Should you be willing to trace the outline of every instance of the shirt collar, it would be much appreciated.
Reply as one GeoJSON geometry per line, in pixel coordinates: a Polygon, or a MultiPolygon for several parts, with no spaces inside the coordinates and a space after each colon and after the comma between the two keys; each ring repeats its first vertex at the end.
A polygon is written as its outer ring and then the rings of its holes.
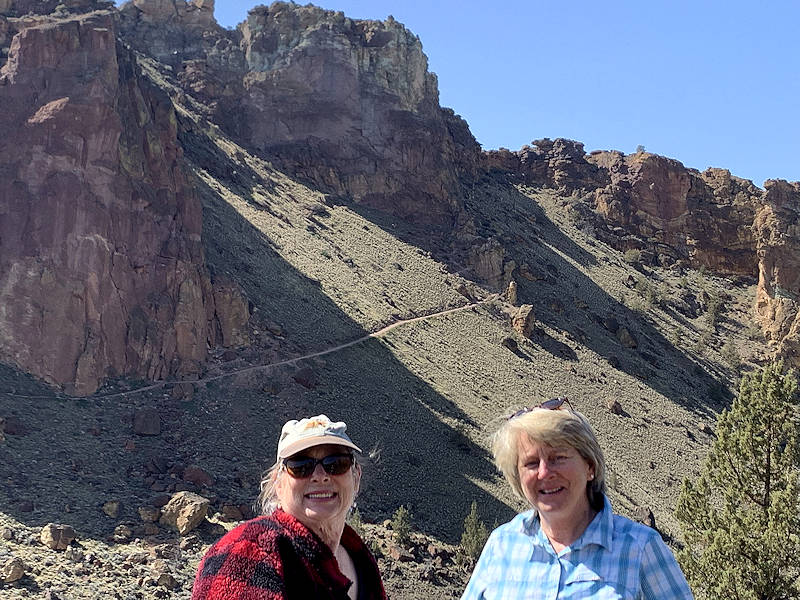
{"type": "MultiPolygon", "coordinates": [[[[608,498],[603,496],[604,503],[603,508],[594,518],[583,533],[569,548],[575,550],[593,544],[604,547],[608,550],[612,550],[613,532],[613,512],[608,498]]],[[[519,515],[520,521],[520,531],[531,537],[533,543],[544,548],[550,553],[554,553],[551,545],[541,528],[537,512],[533,509],[519,515]]]]}
{"type": "Polygon", "coordinates": [[[605,547],[609,552],[612,548],[613,532],[613,512],[609,501],[607,497],[603,496],[604,503],[603,508],[594,518],[587,527],[583,534],[570,546],[574,549],[578,549],[593,544],[605,547]]]}

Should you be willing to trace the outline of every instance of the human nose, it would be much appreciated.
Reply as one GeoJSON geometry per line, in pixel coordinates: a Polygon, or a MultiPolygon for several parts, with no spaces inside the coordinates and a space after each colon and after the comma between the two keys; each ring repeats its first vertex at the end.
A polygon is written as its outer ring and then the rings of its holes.
{"type": "Polygon", "coordinates": [[[312,473],[312,479],[319,480],[324,480],[329,478],[329,474],[325,470],[321,462],[317,462],[312,473]]]}
{"type": "Polygon", "coordinates": [[[545,460],[540,460],[538,467],[538,479],[544,479],[548,477],[552,474],[552,470],[550,466],[549,461],[545,460]]]}

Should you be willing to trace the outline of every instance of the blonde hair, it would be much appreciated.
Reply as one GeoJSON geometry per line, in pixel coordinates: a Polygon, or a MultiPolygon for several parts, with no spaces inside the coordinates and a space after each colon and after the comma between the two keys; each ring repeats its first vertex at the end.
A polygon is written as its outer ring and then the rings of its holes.
{"type": "Polygon", "coordinates": [[[532,442],[549,446],[567,445],[575,449],[592,467],[595,477],[587,482],[587,496],[592,507],[597,510],[601,510],[603,506],[603,496],[606,491],[606,471],[605,460],[594,431],[585,416],[576,411],[536,408],[505,421],[492,437],[492,451],[496,465],[508,481],[516,495],[525,501],[518,470],[518,443],[520,434],[527,435],[532,442]]]}
{"type": "Polygon", "coordinates": [[[254,504],[254,508],[256,513],[264,515],[270,514],[278,507],[276,484],[282,465],[282,461],[278,461],[269,468],[262,476],[260,484],[260,492],[254,504]]]}

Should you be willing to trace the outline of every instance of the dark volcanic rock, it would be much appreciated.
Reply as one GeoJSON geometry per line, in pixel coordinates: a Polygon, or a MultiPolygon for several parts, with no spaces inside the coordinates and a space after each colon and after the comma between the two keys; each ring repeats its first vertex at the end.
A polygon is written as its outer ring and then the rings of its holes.
{"type": "Polygon", "coordinates": [[[591,190],[606,186],[610,181],[608,173],[597,165],[588,160],[582,143],[572,140],[558,138],[554,140],[546,138],[532,141],[533,146],[525,146],[515,153],[504,149],[486,152],[488,169],[509,172],[527,183],[554,187],[569,192],[582,189],[591,190]]]}
{"type": "Polygon", "coordinates": [[[184,177],[173,107],[165,93],[140,74],[130,53],[117,44],[114,11],[100,11],[68,18],[18,22],[7,62],[0,71],[0,131],[0,259],[0,358],[76,394],[91,394],[107,375],[135,374],[152,378],[197,371],[205,358],[207,345],[217,342],[213,289],[204,265],[201,243],[201,208],[184,177]]]}

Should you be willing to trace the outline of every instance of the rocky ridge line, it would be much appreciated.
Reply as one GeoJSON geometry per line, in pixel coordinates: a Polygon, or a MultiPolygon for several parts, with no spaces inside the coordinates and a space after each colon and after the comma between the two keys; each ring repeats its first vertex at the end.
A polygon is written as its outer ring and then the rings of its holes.
{"type": "Polygon", "coordinates": [[[754,317],[760,322],[766,338],[781,356],[799,365],[800,355],[796,350],[800,341],[800,265],[794,258],[800,245],[800,232],[796,225],[800,203],[800,183],[780,180],[766,180],[763,191],[748,180],[736,177],[725,169],[709,168],[702,172],[688,168],[676,160],[645,152],[628,155],[615,151],[596,151],[586,154],[580,141],[542,139],[515,152],[504,149],[486,152],[489,171],[506,174],[512,181],[554,188],[576,196],[573,209],[595,236],[618,250],[639,250],[643,264],[704,269],[722,275],[758,280],[757,295],[754,301],[754,317]]]}

